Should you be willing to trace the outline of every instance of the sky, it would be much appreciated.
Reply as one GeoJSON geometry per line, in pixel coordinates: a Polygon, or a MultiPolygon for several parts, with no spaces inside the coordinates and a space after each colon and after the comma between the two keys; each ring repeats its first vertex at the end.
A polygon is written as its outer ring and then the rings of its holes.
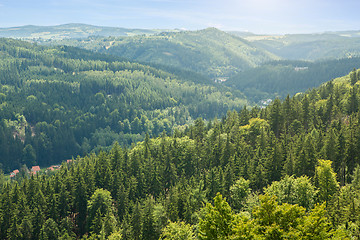
{"type": "Polygon", "coordinates": [[[91,0],[0,0],[0,27],[11,27],[27,25],[38,25],[42,26],[57,25],[69,23],[82,23],[101,26],[150,29],[183,29],[194,30],[213,27],[228,31],[246,31],[261,34],[311,33],[329,31],[360,30],[360,0],[216,0],[91,0]]]}

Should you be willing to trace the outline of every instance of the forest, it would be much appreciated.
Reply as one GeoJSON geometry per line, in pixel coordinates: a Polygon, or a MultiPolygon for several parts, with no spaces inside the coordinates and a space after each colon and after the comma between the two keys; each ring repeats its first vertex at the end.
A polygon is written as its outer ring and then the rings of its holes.
{"type": "Polygon", "coordinates": [[[247,107],[227,112],[226,117],[206,122],[200,118],[184,129],[176,129],[171,133],[163,131],[159,137],[150,137],[147,133],[143,141],[131,147],[122,147],[116,142],[110,150],[79,157],[68,163],[64,162],[59,171],[27,176],[27,171],[21,170],[14,181],[6,182],[2,176],[0,199],[0,239],[194,239],[359,239],[360,187],[360,115],[359,111],[360,89],[360,70],[354,70],[345,76],[325,83],[318,88],[280,100],[276,98],[267,108],[247,107]]]}
{"type": "Polygon", "coordinates": [[[227,33],[215,28],[208,28],[203,30],[193,31],[165,32],[153,35],[140,35],[128,37],[107,37],[91,36],[87,38],[75,39],[67,39],[52,41],[42,42],[43,44],[56,45],[65,45],[79,47],[98,52],[124,57],[133,60],[147,63],[165,65],[193,71],[212,78],[223,77],[228,77],[246,69],[261,65],[262,63],[273,60],[279,60],[279,57],[261,48],[256,47],[244,39],[227,33]]]}
{"type": "Polygon", "coordinates": [[[269,52],[260,50],[247,41],[212,28],[200,31],[163,33],[152,36],[141,35],[130,38],[96,37],[61,42],[98,51],[94,52],[70,46],[45,45],[10,39],[0,39],[0,191],[0,239],[127,239],[131,240],[192,239],[360,239],[360,69],[355,69],[360,60],[356,57],[315,62],[282,60],[269,52]],[[226,83],[216,84],[212,78],[233,74],[226,83]],[[268,106],[258,107],[253,103],[266,98],[273,98],[268,106]],[[30,173],[28,168],[37,164],[44,170],[30,173]],[[63,162],[52,171],[45,168],[63,162]],[[230,48],[221,47],[225,41],[230,48]],[[16,174],[8,175],[17,168],[16,174]]]}
{"type": "Polygon", "coordinates": [[[25,165],[29,167],[34,165],[49,166],[78,155],[83,156],[92,151],[106,150],[116,141],[122,146],[130,146],[135,142],[144,140],[146,132],[151,136],[158,136],[163,132],[170,134],[174,128],[182,129],[200,117],[208,120],[225,115],[228,110],[238,110],[248,102],[242,93],[229,87],[217,85],[205,78],[193,73],[179,69],[171,69],[151,66],[129,61],[119,57],[101,54],[66,46],[48,47],[17,40],[0,39],[0,150],[1,154],[0,167],[6,173],[25,165]]]}
{"type": "Polygon", "coordinates": [[[354,57],[350,58],[331,59],[312,62],[308,61],[292,60],[285,60],[273,61],[265,63],[260,66],[243,71],[231,77],[226,82],[222,83],[227,86],[233,87],[243,92],[249,101],[255,103],[259,104],[259,101],[270,98],[271,100],[277,97],[284,99],[288,94],[293,95],[300,92],[304,92],[310,88],[316,87],[332,79],[346,75],[356,66],[360,66],[360,57],[354,57]]]}
{"type": "Polygon", "coordinates": [[[175,68],[185,69],[197,73],[199,78],[203,75],[202,81],[226,80],[221,84],[240,90],[245,95],[250,105],[261,105],[260,101],[277,97],[284,99],[287,94],[293,95],[299,92],[304,92],[332,79],[345,75],[356,67],[360,65],[359,50],[359,39],[356,32],[337,32],[325,34],[289,34],[281,36],[264,36],[247,33],[226,32],[213,28],[209,28],[199,31],[186,31],[161,33],[150,35],[123,36],[119,37],[90,36],[86,38],[54,40],[33,40],[39,44],[52,45],[60,44],[78,47],[97,52],[119,56],[142,62],[169,72],[173,72],[175,68]]]}
{"type": "Polygon", "coordinates": [[[337,59],[344,58],[359,57],[360,51],[360,44],[359,31],[331,31],[319,33],[301,34],[291,34],[263,36],[254,34],[252,35],[241,35],[247,40],[251,42],[255,46],[266,50],[284,59],[297,60],[312,60],[337,59]]]}

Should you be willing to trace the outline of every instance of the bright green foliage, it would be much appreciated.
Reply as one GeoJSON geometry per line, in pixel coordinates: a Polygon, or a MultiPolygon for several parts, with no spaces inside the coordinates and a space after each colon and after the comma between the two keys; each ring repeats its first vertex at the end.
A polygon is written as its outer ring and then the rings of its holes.
{"type": "Polygon", "coordinates": [[[108,236],[117,229],[117,222],[114,216],[113,201],[109,191],[102,189],[97,189],[91,197],[88,203],[88,218],[87,216],[88,229],[91,234],[101,234],[99,233],[104,230],[106,238],[108,236]]]}
{"type": "Polygon", "coordinates": [[[320,202],[326,201],[325,202],[329,201],[338,190],[339,186],[339,185],[336,179],[336,174],[333,170],[331,166],[331,161],[327,160],[319,160],[318,162],[318,166],[316,167],[315,182],[319,192],[318,193],[318,197],[320,202]]]}
{"type": "Polygon", "coordinates": [[[233,232],[233,226],[235,217],[233,212],[229,205],[226,201],[221,194],[217,194],[214,200],[214,205],[209,203],[204,207],[203,212],[203,217],[200,218],[199,225],[199,231],[198,235],[199,239],[207,240],[214,239],[227,239],[233,232]]]}
{"type": "Polygon", "coordinates": [[[275,197],[271,197],[266,195],[260,197],[260,206],[256,208],[253,213],[254,218],[254,222],[257,234],[264,237],[266,239],[284,239],[288,238],[292,239],[296,239],[298,225],[301,223],[301,219],[304,215],[305,209],[296,205],[292,205],[285,203],[279,206],[275,197]]]}
{"type": "Polygon", "coordinates": [[[329,219],[326,218],[326,213],[325,206],[324,204],[322,205],[318,205],[304,218],[303,223],[300,227],[300,234],[299,239],[318,240],[332,239],[330,238],[332,237],[334,233],[331,229],[329,219]]]}
{"type": "Polygon", "coordinates": [[[243,220],[239,228],[244,230],[248,235],[246,236],[255,236],[252,238],[234,238],[237,239],[303,239],[348,239],[346,232],[342,229],[334,230],[331,225],[325,209],[325,204],[321,205],[316,205],[311,211],[306,213],[304,208],[300,207],[297,205],[291,205],[286,203],[279,205],[274,197],[271,197],[267,195],[260,196],[260,206],[253,211],[253,221],[243,220]],[[250,230],[252,225],[252,231],[250,230]]]}
{"type": "Polygon", "coordinates": [[[112,233],[111,235],[109,235],[107,239],[110,240],[121,240],[122,238],[122,236],[120,232],[116,232],[112,233]]]}
{"type": "Polygon", "coordinates": [[[276,200],[280,203],[298,204],[298,205],[310,210],[313,206],[315,201],[315,197],[317,193],[309,178],[305,176],[297,178],[295,178],[292,176],[285,176],[282,180],[274,182],[268,187],[265,189],[265,193],[272,196],[276,196],[276,200]]]}
{"type": "Polygon", "coordinates": [[[246,198],[249,194],[250,194],[251,190],[249,186],[250,181],[243,179],[245,178],[241,178],[235,182],[235,184],[230,187],[231,204],[233,208],[233,209],[240,210],[241,210],[244,205],[246,198]]]}
{"type": "Polygon", "coordinates": [[[173,222],[169,221],[167,226],[163,229],[160,238],[162,240],[193,240],[195,239],[194,234],[192,228],[192,226],[183,222],[173,222]]]}
{"type": "Polygon", "coordinates": [[[230,238],[230,239],[239,240],[250,240],[261,239],[263,238],[259,235],[257,235],[255,231],[256,231],[254,221],[252,221],[249,219],[245,217],[243,217],[237,219],[233,229],[233,234],[230,238]]]}

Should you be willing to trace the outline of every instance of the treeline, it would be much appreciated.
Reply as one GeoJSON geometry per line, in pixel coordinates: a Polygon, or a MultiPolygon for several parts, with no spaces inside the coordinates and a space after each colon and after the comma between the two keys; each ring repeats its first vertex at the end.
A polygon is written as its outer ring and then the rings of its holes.
{"type": "Polygon", "coordinates": [[[346,75],[349,72],[355,67],[360,67],[360,57],[354,57],[352,58],[348,58],[333,60],[325,60],[314,62],[288,60],[276,61],[264,64],[258,67],[244,71],[232,77],[223,84],[234,87],[244,93],[250,101],[257,103],[261,100],[272,99],[276,97],[285,98],[288,94],[292,95],[300,92],[304,92],[311,88],[317,87],[321,84],[329,80],[346,75]]]}
{"type": "Polygon", "coordinates": [[[175,75],[153,67],[121,60],[117,58],[71,47],[62,46],[56,47],[46,47],[9,39],[0,39],[0,53],[2,57],[0,61],[0,143],[1,154],[0,163],[5,173],[18,168],[24,164],[29,166],[37,164],[47,166],[78,155],[82,155],[94,150],[106,149],[116,141],[123,146],[129,146],[133,143],[144,139],[146,132],[155,137],[164,131],[169,134],[176,128],[189,124],[198,117],[209,119],[223,115],[230,109],[238,109],[247,102],[240,92],[226,87],[216,88],[212,84],[196,83],[197,76],[187,79],[191,73],[179,71],[175,75]]]}
{"type": "Polygon", "coordinates": [[[45,176],[20,177],[10,183],[4,183],[0,197],[1,239],[23,239],[72,239],[76,238],[89,239],[229,239],[355,239],[360,237],[359,222],[360,154],[360,122],[359,104],[360,90],[355,71],[346,77],[329,82],[305,94],[287,97],[283,102],[276,98],[268,108],[255,108],[229,112],[225,118],[206,123],[200,119],[183,131],[176,130],[171,137],[164,132],[160,138],[151,138],[147,135],[144,141],[129,149],[120,147],[116,143],[110,151],[77,159],[68,165],[64,164],[59,172],[45,176]]]}

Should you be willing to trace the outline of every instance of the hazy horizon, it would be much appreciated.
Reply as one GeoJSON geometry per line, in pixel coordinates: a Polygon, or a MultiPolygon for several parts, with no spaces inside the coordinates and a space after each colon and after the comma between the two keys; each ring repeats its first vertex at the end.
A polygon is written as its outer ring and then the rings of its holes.
{"type": "MultiPolygon", "coordinates": [[[[192,31],[203,30],[207,28],[211,28],[211,26],[203,28],[198,29],[172,28],[173,29],[167,28],[169,29],[161,28],[131,28],[124,26],[109,26],[99,25],[84,23],[68,22],[70,23],[66,23],[51,25],[37,25],[31,24],[15,26],[5,27],[0,27],[0,29],[11,29],[25,27],[29,26],[40,27],[52,27],[68,25],[74,24],[75,26],[76,24],[83,25],[87,25],[95,27],[110,27],[128,29],[152,30],[175,30],[188,31],[192,31]]],[[[227,32],[240,32],[258,35],[274,35],[274,36],[278,35],[278,36],[290,34],[295,34],[293,35],[300,34],[298,35],[305,34],[319,34],[335,32],[356,32],[360,31],[360,27],[359,29],[351,29],[335,31],[330,30],[328,31],[311,32],[307,32],[301,33],[303,32],[295,33],[273,33],[271,32],[259,33],[246,30],[233,30],[231,29],[227,30],[216,27],[212,27],[227,32]]]]}
{"type": "Polygon", "coordinates": [[[360,2],[353,0],[345,0],[341,2],[334,0],[321,0],[315,1],[305,0],[301,1],[287,0],[274,0],[270,1],[262,0],[225,0],[220,2],[212,0],[200,0],[196,1],[184,0],[122,0],[118,1],[112,0],[99,1],[95,0],[52,0],[48,1],[40,0],[28,1],[22,0],[18,1],[0,0],[0,28],[16,27],[28,25],[45,26],[61,25],[71,23],[80,23],[101,26],[147,29],[176,29],[197,30],[209,27],[215,27],[225,31],[239,31],[260,34],[281,34],[314,33],[333,31],[341,31],[358,30],[360,25],[360,18],[358,14],[360,7],[360,2]]]}

